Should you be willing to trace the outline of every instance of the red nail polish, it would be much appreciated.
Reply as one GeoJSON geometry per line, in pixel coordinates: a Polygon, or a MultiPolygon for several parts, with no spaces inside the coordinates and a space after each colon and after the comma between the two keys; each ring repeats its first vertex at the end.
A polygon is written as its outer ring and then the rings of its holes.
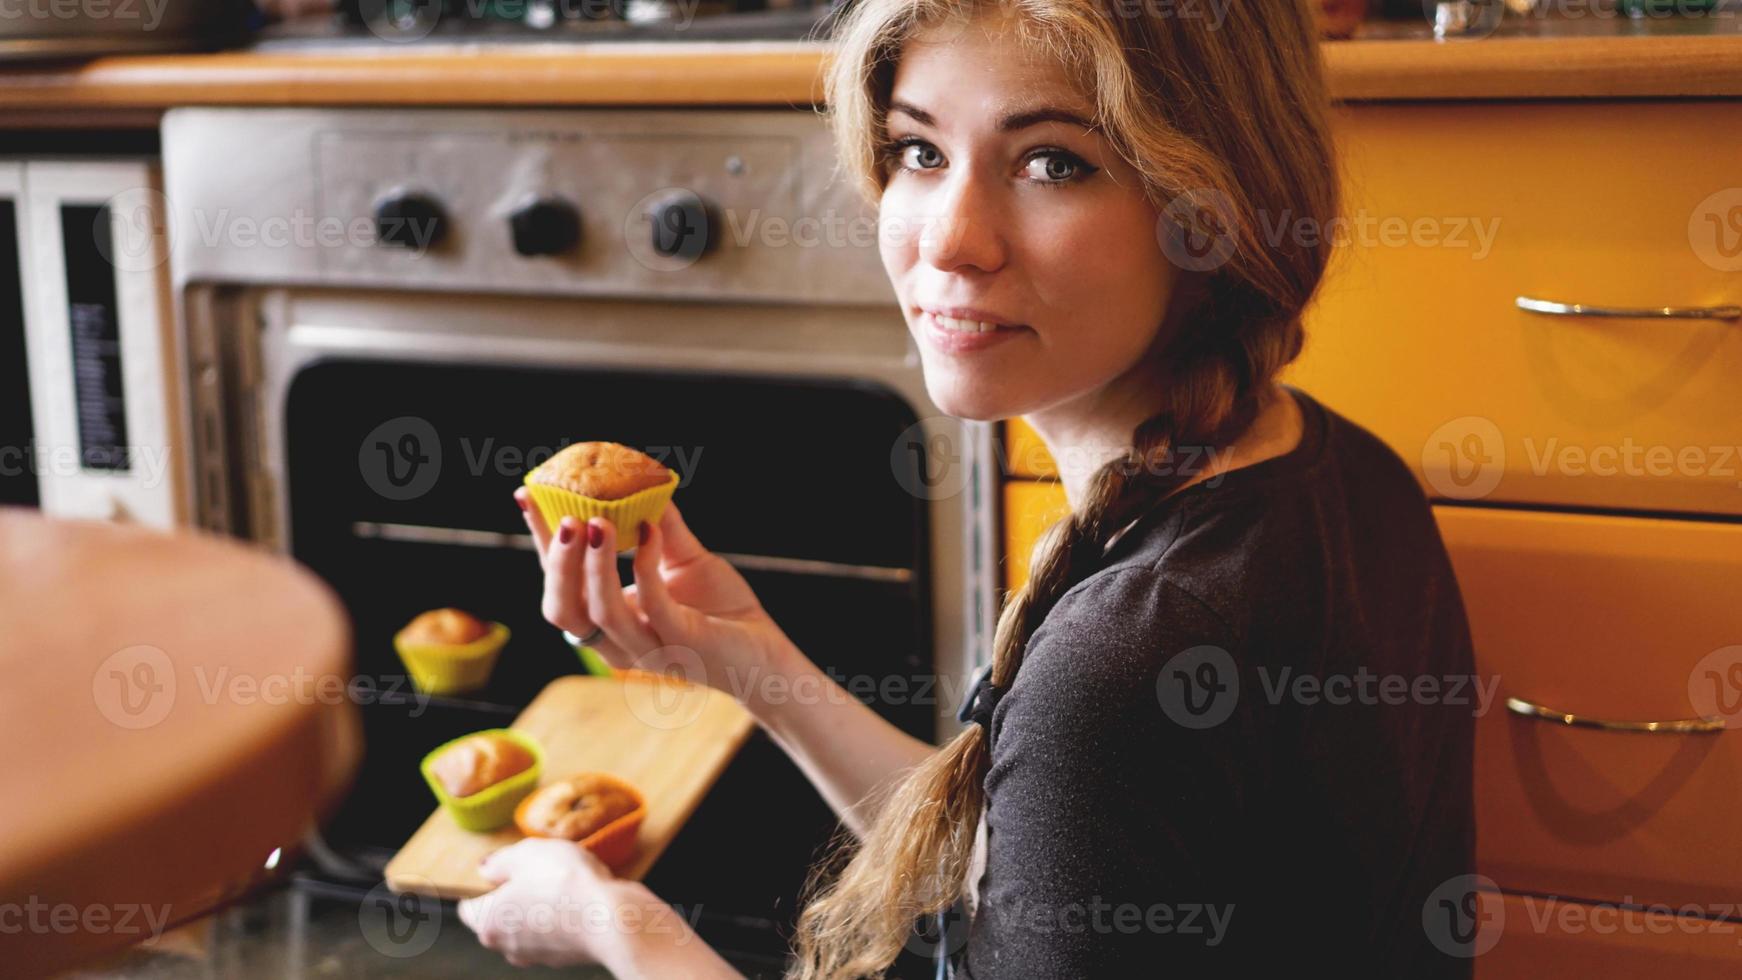
{"type": "Polygon", "coordinates": [[[589,546],[595,548],[601,547],[603,541],[603,532],[601,527],[589,523],[587,530],[589,546]]]}
{"type": "Polygon", "coordinates": [[[572,525],[565,523],[559,527],[559,542],[565,545],[569,544],[574,538],[574,530],[572,525]]]}
{"type": "Polygon", "coordinates": [[[649,539],[650,533],[650,525],[645,521],[640,523],[638,530],[638,544],[645,545],[649,539]]]}

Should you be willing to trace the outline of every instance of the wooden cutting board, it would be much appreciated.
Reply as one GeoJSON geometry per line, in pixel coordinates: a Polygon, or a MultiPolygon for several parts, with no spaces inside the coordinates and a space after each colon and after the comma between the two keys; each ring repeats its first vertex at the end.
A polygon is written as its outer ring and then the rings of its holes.
{"type": "MultiPolygon", "coordinates": [[[[635,785],[647,800],[647,815],[639,831],[636,856],[620,875],[639,880],[667,847],[749,735],[755,722],[730,695],[678,681],[570,676],[551,682],[509,727],[538,739],[546,755],[540,786],[582,771],[606,771],[635,785]]],[[[452,899],[480,896],[495,887],[476,872],[484,856],[524,837],[512,824],[488,833],[463,831],[439,806],[386,867],[385,880],[392,890],[452,899]]]]}

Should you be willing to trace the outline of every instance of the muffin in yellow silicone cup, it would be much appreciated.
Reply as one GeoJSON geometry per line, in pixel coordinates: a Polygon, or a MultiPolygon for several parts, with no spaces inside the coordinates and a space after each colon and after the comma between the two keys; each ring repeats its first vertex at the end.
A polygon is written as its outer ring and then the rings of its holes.
{"type": "Polygon", "coordinates": [[[532,737],[511,729],[491,729],[467,734],[439,746],[424,756],[419,769],[443,808],[463,830],[482,832],[498,829],[512,821],[516,806],[536,788],[542,773],[543,757],[541,745],[532,737]],[[473,789],[465,795],[455,796],[451,789],[473,789]]]}
{"type": "Polygon", "coordinates": [[[565,515],[584,523],[594,517],[607,518],[617,530],[617,552],[626,552],[636,545],[640,522],[657,523],[677,487],[680,474],[637,450],[614,442],[586,442],[570,444],[526,474],[524,481],[548,528],[554,532],[565,515]]]}
{"type": "Polygon", "coordinates": [[[416,688],[423,693],[441,695],[470,692],[483,687],[487,682],[500,652],[510,637],[509,628],[500,622],[486,623],[461,610],[449,607],[427,611],[416,617],[394,636],[394,645],[416,688]]]}

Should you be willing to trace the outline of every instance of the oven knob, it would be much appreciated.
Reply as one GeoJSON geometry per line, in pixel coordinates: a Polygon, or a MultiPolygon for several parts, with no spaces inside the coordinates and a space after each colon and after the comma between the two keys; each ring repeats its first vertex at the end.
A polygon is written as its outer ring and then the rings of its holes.
{"type": "Polygon", "coordinates": [[[378,241],[383,244],[407,248],[429,248],[439,243],[447,232],[448,219],[441,205],[431,197],[415,192],[395,191],[375,203],[374,216],[378,241]]]}
{"type": "Polygon", "coordinates": [[[580,238],[580,217],[576,207],[558,198],[536,198],[523,203],[510,214],[509,219],[514,248],[520,255],[529,257],[560,254],[574,247],[580,238]]]}
{"type": "Polygon", "coordinates": [[[713,208],[697,194],[688,190],[676,192],[660,199],[649,206],[647,214],[651,224],[652,248],[659,255],[693,261],[711,249],[715,242],[716,222],[713,208]]]}

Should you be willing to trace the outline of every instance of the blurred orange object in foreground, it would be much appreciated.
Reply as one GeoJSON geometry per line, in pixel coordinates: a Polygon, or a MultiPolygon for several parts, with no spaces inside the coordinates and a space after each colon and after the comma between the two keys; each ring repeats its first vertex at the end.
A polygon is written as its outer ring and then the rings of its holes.
{"type": "Polygon", "coordinates": [[[197,918],[261,881],[275,849],[294,850],[305,830],[337,802],[353,776],[362,749],[357,707],[350,699],[350,633],[341,606],[324,584],[288,560],[227,539],[195,533],[167,534],[134,526],[48,519],[32,511],[0,507],[0,596],[6,612],[0,643],[0,781],[8,789],[0,813],[0,911],[11,912],[0,931],[0,971],[14,977],[50,974],[110,950],[158,938],[166,929],[197,918]]]}

